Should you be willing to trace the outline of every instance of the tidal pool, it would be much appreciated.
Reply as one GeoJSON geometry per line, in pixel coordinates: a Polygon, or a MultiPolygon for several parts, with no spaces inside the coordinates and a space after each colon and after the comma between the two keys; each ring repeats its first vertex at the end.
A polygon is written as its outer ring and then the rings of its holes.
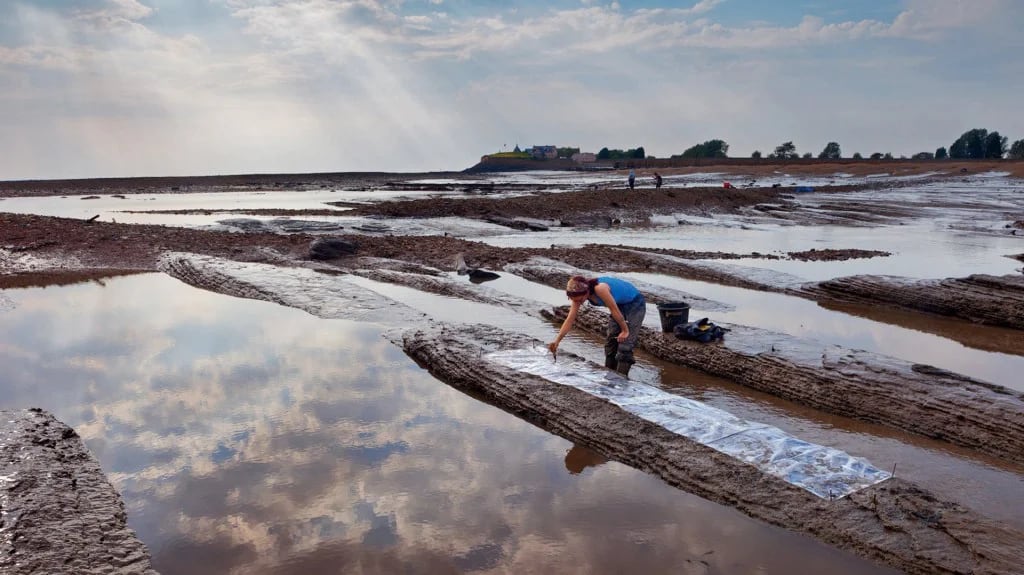
{"type": "Polygon", "coordinates": [[[656,478],[615,463],[439,383],[382,336],[386,324],[325,320],[269,303],[237,299],[197,290],[160,274],[144,274],[55,287],[3,290],[0,311],[0,408],[45,408],[79,431],[126,502],[130,525],[151,550],[154,567],[164,574],[359,572],[501,572],[888,573],[892,572],[798,534],[776,528],[668,486],[656,478]]]}

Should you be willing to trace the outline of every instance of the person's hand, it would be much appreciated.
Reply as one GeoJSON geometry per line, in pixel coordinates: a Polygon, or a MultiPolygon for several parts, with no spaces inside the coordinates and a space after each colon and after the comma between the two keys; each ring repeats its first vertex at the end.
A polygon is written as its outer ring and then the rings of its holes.
{"type": "Polygon", "coordinates": [[[553,341],[549,343],[548,342],[547,346],[550,352],[554,355],[556,355],[557,349],[559,345],[558,341],[553,341]]]}
{"type": "Polygon", "coordinates": [[[628,338],[630,334],[628,328],[624,330],[616,337],[617,342],[621,343],[625,342],[628,338]]]}

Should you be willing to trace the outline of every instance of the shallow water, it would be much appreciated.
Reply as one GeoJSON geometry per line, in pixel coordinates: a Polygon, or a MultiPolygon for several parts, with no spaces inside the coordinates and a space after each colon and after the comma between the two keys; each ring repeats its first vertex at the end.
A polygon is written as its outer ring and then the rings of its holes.
{"type": "MultiPolygon", "coordinates": [[[[663,485],[660,481],[575,446],[437,382],[380,335],[394,318],[371,324],[317,319],[299,311],[197,291],[165,276],[153,274],[71,286],[0,291],[0,408],[44,407],[80,431],[127,502],[130,522],[150,548],[161,573],[298,573],[349,568],[382,571],[521,571],[787,573],[883,573],[859,559],[663,485]]],[[[798,196],[810,210],[823,201],[918,202],[925,216],[898,226],[794,226],[762,217],[709,215],[688,220],[705,225],[677,225],[674,217],[657,219],[652,227],[605,230],[554,229],[549,232],[523,232],[457,219],[384,221],[401,233],[449,233],[504,246],[614,244],[696,250],[774,253],[830,248],[893,251],[893,256],[840,262],[804,262],[767,259],[705,262],[741,272],[795,283],[870,272],[924,278],[1013,273],[1021,263],[1004,256],[1024,252],[1024,238],[1001,233],[999,216],[1024,211],[1021,183],[994,175],[953,184],[840,194],[798,196]],[[968,195],[972,200],[943,208],[944,200],[968,195]]],[[[778,428],[798,438],[855,454],[995,519],[1023,527],[1024,470],[966,450],[811,410],[687,369],[642,356],[632,375],[638,380],[778,428]]],[[[983,346],[968,347],[938,335],[935,326],[912,327],[919,318],[897,318],[844,306],[828,308],[797,298],[647,274],[634,277],[734,305],[733,311],[704,312],[716,321],[740,323],[929,364],[1020,390],[1024,353],[997,341],[1017,332],[980,328],[983,346]]],[[[123,209],[325,208],[324,201],[363,201],[439,195],[435,192],[323,191],[130,196],[126,199],[10,198],[0,202],[0,210],[86,218],[98,213],[121,222],[210,227],[236,215],[123,215],[123,209]]],[[[520,313],[355,278],[351,281],[447,322],[485,322],[548,340],[556,327],[520,313]]],[[[487,286],[550,304],[564,304],[563,293],[507,274],[487,286]]],[[[575,176],[501,175],[512,183],[550,183],[554,190],[614,179],[607,174],[575,176]]],[[[599,340],[577,333],[566,339],[565,348],[600,363],[599,340]]],[[[682,177],[671,185],[709,185],[719,174],[682,177]]],[[[311,221],[359,224],[340,210],[337,217],[302,217],[311,221]]],[[[657,310],[650,305],[646,325],[658,327],[657,310]]]]}
{"type": "Polygon", "coordinates": [[[126,502],[130,524],[149,548],[160,573],[306,573],[352,569],[367,572],[455,572],[474,571],[555,572],[886,573],[890,572],[810,539],[750,519],[735,511],[668,487],[653,477],[602,458],[439,383],[381,336],[383,325],[319,319],[285,307],[202,292],[156,273],[58,287],[3,290],[8,305],[0,312],[0,408],[43,407],[79,431],[126,502]]]}
{"type": "MultiPolygon", "coordinates": [[[[709,312],[696,307],[690,311],[692,321],[707,317],[718,323],[731,323],[762,328],[818,342],[865,350],[914,362],[931,365],[1024,392],[1024,355],[989,351],[968,347],[945,337],[902,327],[894,323],[863,318],[825,308],[812,301],[797,297],[732,287],[653,274],[625,274],[624,276],[680,290],[734,306],[734,310],[709,312]]],[[[980,333],[991,332],[993,336],[1020,335],[1017,330],[960,326],[963,330],[972,329],[980,333]]]]}
{"type": "MultiPolygon", "coordinates": [[[[831,415],[639,353],[638,361],[629,378],[706,404],[745,419],[777,427],[799,439],[835,448],[867,460],[886,471],[897,467],[897,474],[986,515],[1024,528],[1024,505],[1018,503],[1012,494],[1024,491],[1024,468],[942,442],[930,440],[901,431],[844,417],[831,415]]],[[[486,323],[527,334],[545,341],[553,339],[557,325],[508,310],[367,280],[359,280],[360,285],[401,302],[440,320],[456,323],[486,323]]],[[[490,288],[556,305],[564,304],[564,294],[558,290],[525,281],[510,274],[503,274],[499,280],[484,284],[490,288]]],[[[603,339],[575,330],[563,342],[561,347],[600,365],[603,361],[603,339]]],[[[661,329],[656,306],[648,305],[644,326],[661,329]]],[[[788,298],[810,306],[815,304],[796,298],[788,298]]],[[[643,276],[655,280],[659,276],[643,276]]]]}

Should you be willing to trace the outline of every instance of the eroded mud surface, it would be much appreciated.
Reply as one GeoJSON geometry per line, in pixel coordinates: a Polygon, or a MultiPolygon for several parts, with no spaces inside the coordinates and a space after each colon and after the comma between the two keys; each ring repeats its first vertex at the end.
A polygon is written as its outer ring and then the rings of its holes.
{"type": "Polygon", "coordinates": [[[968,277],[923,281],[909,281],[904,278],[895,278],[880,276],[859,276],[839,278],[819,283],[807,290],[839,301],[858,303],[881,303],[943,315],[956,317],[979,323],[1020,329],[1024,329],[1024,275],[991,276],[987,275],[973,275],[968,277]]]}
{"type": "Polygon", "coordinates": [[[813,535],[836,546],[911,573],[1013,573],[1024,550],[1024,534],[983,518],[952,501],[946,501],[898,477],[835,501],[824,501],[800,489],[629,413],[600,398],[570,387],[479,360],[484,352],[543,344],[538,340],[488,327],[442,326],[404,331],[399,337],[406,352],[442,380],[562,436],[593,449],[604,456],[654,474],[687,491],[735,507],[749,516],[813,535]]]}
{"type": "MultiPolygon", "coordinates": [[[[293,306],[319,316],[420,326],[399,339],[409,354],[443,380],[618,461],[656,474],[672,484],[766,521],[805,533],[912,573],[1014,573],[1024,554],[1024,537],[898,478],[835,502],[823,502],[787,484],[636,418],[601,400],[528,375],[491,366],[483,369],[475,359],[484,351],[538,343],[525,336],[482,327],[450,329],[436,325],[421,312],[367,290],[347,274],[537,315],[543,304],[447,278],[460,252],[470,266],[516,275],[562,290],[568,271],[642,272],[799,296],[831,306],[851,306],[900,324],[887,310],[910,319],[945,316],[941,327],[920,327],[962,342],[972,333],[961,319],[1004,327],[1006,343],[983,337],[985,349],[1020,354],[1024,285],[1013,276],[921,281],[863,276],[813,283],[785,274],[708,260],[783,259],[824,262],[885,256],[887,252],[857,249],[787,251],[782,255],[719,252],[620,245],[504,247],[448,236],[329,233],[359,245],[355,254],[328,261],[311,261],[308,250],[317,233],[230,232],[0,213],[0,287],[29,286],[60,272],[71,282],[90,278],[93,270],[143,271],[162,270],[201,289],[293,306]]],[[[805,405],[947,441],[1018,463],[1024,461],[1024,413],[1021,394],[932,368],[832,346],[809,346],[776,333],[736,326],[723,345],[690,344],[646,329],[640,343],[652,355],[708,372],[805,405]]],[[[334,186],[465,192],[469,197],[345,204],[346,214],[399,218],[461,216],[508,225],[647,228],[650,215],[685,213],[700,218],[729,213],[792,223],[871,225],[920,217],[920,209],[905,202],[831,201],[827,193],[810,209],[799,204],[787,188],[622,190],[588,189],[551,194],[534,184],[517,187],[515,197],[487,197],[496,187],[482,183],[407,184],[387,174],[306,177],[240,176],[233,180],[181,179],[29,183],[0,189],[0,195],[45,195],[79,193],[181,193],[204,191],[319,189],[334,186]]],[[[727,310],[729,306],[675,290],[644,285],[649,302],[688,301],[706,310],[727,310]]],[[[259,215],[331,215],[335,210],[264,210],[259,215]]],[[[580,323],[602,332],[607,317],[584,313],[580,323]]]]}
{"type": "Polygon", "coordinates": [[[75,431],[40,409],[21,411],[0,411],[0,572],[10,575],[33,574],[82,574],[155,575],[147,549],[127,526],[124,504],[96,461],[75,431]]]}

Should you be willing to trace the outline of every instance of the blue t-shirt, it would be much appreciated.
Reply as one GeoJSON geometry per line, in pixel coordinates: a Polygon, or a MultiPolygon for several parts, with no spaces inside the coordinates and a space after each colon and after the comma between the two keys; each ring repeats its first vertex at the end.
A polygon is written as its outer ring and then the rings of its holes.
{"type": "MultiPolygon", "coordinates": [[[[637,288],[628,282],[617,278],[603,276],[597,278],[599,283],[603,283],[608,285],[611,291],[612,296],[617,305],[621,305],[629,303],[642,295],[637,288]]],[[[594,305],[599,306],[604,306],[603,302],[596,294],[588,300],[594,305]]]]}

